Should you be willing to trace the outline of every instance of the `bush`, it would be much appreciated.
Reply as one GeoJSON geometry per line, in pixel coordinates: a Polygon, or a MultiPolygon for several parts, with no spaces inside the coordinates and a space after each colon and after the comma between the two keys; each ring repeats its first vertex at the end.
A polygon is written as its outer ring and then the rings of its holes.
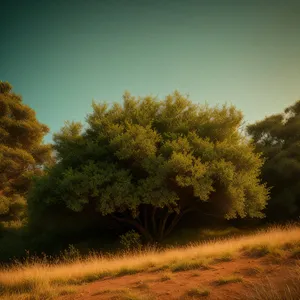
{"type": "Polygon", "coordinates": [[[141,250],[142,247],[141,238],[141,237],[136,231],[132,230],[131,230],[120,236],[120,243],[124,249],[129,250],[134,250],[132,249],[141,250]]]}
{"type": "Polygon", "coordinates": [[[78,260],[80,257],[80,252],[74,245],[70,244],[69,244],[68,248],[62,251],[61,254],[61,259],[65,261],[71,261],[78,260]]]}

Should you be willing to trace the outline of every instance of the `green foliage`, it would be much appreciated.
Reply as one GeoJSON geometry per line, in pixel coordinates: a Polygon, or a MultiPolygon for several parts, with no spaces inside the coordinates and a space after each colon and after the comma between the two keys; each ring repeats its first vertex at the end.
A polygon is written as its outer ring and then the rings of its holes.
{"type": "Polygon", "coordinates": [[[9,83],[0,81],[0,221],[11,222],[24,219],[25,214],[26,202],[24,198],[28,191],[33,176],[41,173],[43,165],[51,160],[50,152],[51,147],[42,143],[43,137],[48,132],[48,128],[37,121],[34,111],[26,105],[22,103],[22,98],[12,92],[12,87],[9,83]]]}
{"type": "Polygon", "coordinates": [[[249,134],[252,138],[256,145],[257,151],[262,153],[265,159],[265,163],[262,170],[262,178],[272,187],[271,192],[271,199],[268,205],[266,212],[269,219],[278,221],[280,220],[295,219],[299,217],[300,213],[300,185],[297,178],[300,176],[300,101],[297,101],[295,104],[285,109],[283,113],[274,115],[267,117],[263,120],[251,125],[247,128],[249,134]]]}
{"type": "Polygon", "coordinates": [[[62,251],[60,256],[62,260],[67,262],[78,261],[80,258],[80,252],[74,245],[70,244],[67,249],[65,249],[62,251]]]}
{"type": "Polygon", "coordinates": [[[141,250],[141,246],[142,246],[140,234],[133,230],[132,230],[120,236],[120,243],[124,249],[129,250],[134,250],[132,249],[141,250]]]}
{"type": "Polygon", "coordinates": [[[20,259],[21,257],[25,257],[26,254],[25,249],[27,249],[28,245],[28,243],[23,232],[22,233],[22,229],[12,229],[8,228],[10,229],[3,230],[2,234],[0,231],[0,260],[1,264],[3,263],[7,263],[12,262],[12,259],[20,259]]]}
{"type": "Polygon", "coordinates": [[[45,176],[37,180],[29,198],[30,214],[43,216],[51,207],[64,208],[89,216],[90,211],[99,212],[99,216],[109,216],[120,222],[127,223],[129,227],[134,228],[147,240],[155,239],[160,240],[169,234],[180,220],[188,213],[198,214],[198,221],[205,212],[226,219],[241,217],[263,217],[262,210],[265,206],[269,190],[259,181],[260,169],[263,162],[239,130],[242,120],[242,113],[232,106],[210,107],[193,104],[189,99],[176,92],[160,102],[150,97],[136,98],[125,92],[123,105],[115,104],[109,108],[107,104],[93,104],[93,112],[87,116],[87,124],[85,128],[79,123],[66,123],[60,132],[54,135],[54,148],[57,154],[58,162],[53,168],[47,169],[45,176]]]}

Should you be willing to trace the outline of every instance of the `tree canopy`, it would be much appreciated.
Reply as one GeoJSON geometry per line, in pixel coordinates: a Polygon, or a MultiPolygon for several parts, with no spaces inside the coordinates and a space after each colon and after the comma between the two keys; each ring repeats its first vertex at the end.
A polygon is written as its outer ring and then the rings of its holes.
{"type": "Polygon", "coordinates": [[[243,118],[242,113],[233,106],[212,107],[194,104],[186,97],[176,92],[159,101],[152,97],[136,98],[125,92],[122,105],[116,103],[111,106],[104,103],[92,103],[93,111],[86,119],[87,126],[74,122],[67,122],[60,132],[54,135],[54,147],[57,158],[57,164],[47,170],[45,175],[37,179],[29,197],[29,204],[32,212],[39,211],[41,214],[52,206],[60,205],[79,213],[88,209],[96,211],[101,215],[108,215],[120,222],[125,222],[132,225],[147,239],[161,239],[170,233],[181,218],[189,212],[210,213],[226,218],[263,217],[262,211],[265,207],[268,196],[268,189],[260,181],[259,176],[263,161],[239,130],[243,118]]]}
{"type": "Polygon", "coordinates": [[[263,120],[248,126],[247,131],[252,138],[256,145],[257,151],[262,152],[266,160],[262,170],[262,178],[272,187],[271,192],[271,198],[266,212],[268,217],[273,220],[286,220],[292,218],[298,218],[300,214],[300,184],[298,180],[300,173],[300,100],[293,105],[286,108],[283,113],[277,114],[267,117],[263,120]]]}
{"type": "Polygon", "coordinates": [[[37,121],[34,111],[22,102],[22,98],[18,95],[12,92],[12,86],[7,82],[0,81],[0,221],[7,221],[21,219],[24,214],[26,203],[24,197],[28,191],[32,176],[40,173],[43,165],[51,160],[51,149],[50,145],[43,144],[42,141],[45,134],[48,133],[48,128],[37,121]]]}

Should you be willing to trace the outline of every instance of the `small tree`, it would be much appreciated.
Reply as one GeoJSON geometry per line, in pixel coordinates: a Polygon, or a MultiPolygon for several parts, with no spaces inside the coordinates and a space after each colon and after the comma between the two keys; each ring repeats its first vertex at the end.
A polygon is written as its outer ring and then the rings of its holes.
{"type": "Polygon", "coordinates": [[[262,152],[266,161],[262,170],[262,178],[272,187],[271,192],[271,198],[266,211],[268,217],[274,221],[300,218],[300,187],[298,179],[300,175],[300,100],[293,105],[285,109],[283,113],[277,114],[267,117],[263,120],[248,126],[247,130],[255,143],[258,152],[262,152]]]}
{"type": "Polygon", "coordinates": [[[22,103],[22,98],[12,92],[12,87],[9,83],[0,81],[0,221],[21,220],[24,216],[26,202],[24,198],[29,188],[32,176],[36,174],[40,174],[42,166],[51,159],[50,153],[51,147],[42,143],[43,136],[48,132],[48,128],[37,121],[34,111],[26,105],[22,103]]]}
{"type": "Polygon", "coordinates": [[[268,195],[267,189],[258,179],[262,162],[258,154],[254,153],[253,148],[238,131],[242,120],[242,113],[232,106],[214,107],[196,105],[176,91],[161,102],[149,97],[137,99],[125,92],[123,106],[115,104],[110,108],[105,104],[93,104],[93,113],[87,117],[88,128],[84,131],[80,123],[68,123],[53,137],[59,163],[37,182],[30,199],[32,209],[45,209],[49,206],[62,204],[74,211],[93,209],[104,215],[109,215],[118,221],[129,224],[137,230],[148,240],[160,240],[171,232],[182,217],[190,212],[210,212],[228,219],[239,217],[263,217],[261,211],[265,206],[268,195]]]}

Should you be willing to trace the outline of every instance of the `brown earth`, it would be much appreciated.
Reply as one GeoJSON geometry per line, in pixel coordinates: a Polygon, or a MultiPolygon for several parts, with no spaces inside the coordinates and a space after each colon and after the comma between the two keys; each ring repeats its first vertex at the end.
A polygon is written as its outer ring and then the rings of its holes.
{"type": "Polygon", "coordinates": [[[218,299],[222,300],[233,299],[247,299],[250,291],[251,285],[268,280],[276,285],[283,282],[289,276],[291,268],[295,265],[295,260],[287,260],[278,264],[269,261],[265,258],[254,259],[244,258],[239,258],[237,260],[215,264],[211,266],[206,270],[192,270],[173,273],[161,271],[153,273],[146,272],[115,278],[109,277],[102,280],[80,286],[77,294],[70,295],[62,297],[61,300],[81,299],[86,300],[115,300],[119,299],[122,300],[158,299],[165,300],[196,299],[196,298],[184,296],[187,291],[193,288],[197,288],[209,290],[210,295],[199,297],[205,299],[218,299]],[[242,282],[229,283],[222,285],[218,285],[215,281],[221,278],[229,276],[242,277],[242,282]],[[163,278],[167,273],[169,277],[163,278]]]}

